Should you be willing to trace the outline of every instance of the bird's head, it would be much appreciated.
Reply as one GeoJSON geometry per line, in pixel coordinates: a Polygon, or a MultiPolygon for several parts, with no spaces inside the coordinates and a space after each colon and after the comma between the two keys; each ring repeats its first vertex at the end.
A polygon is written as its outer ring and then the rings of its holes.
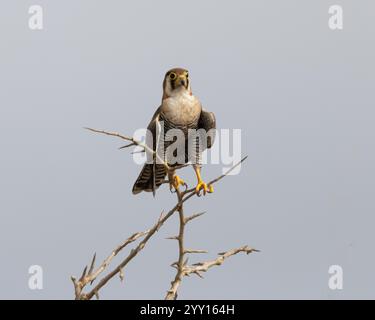
{"type": "Polygon", "coordinates": [[[191,94],[190,80],[188,70],[181,68],[176,68],[169,70],[166,74],[164,78],[163,87],[163,99],[179,94],[189,92],[187,93],[191,94]]]}

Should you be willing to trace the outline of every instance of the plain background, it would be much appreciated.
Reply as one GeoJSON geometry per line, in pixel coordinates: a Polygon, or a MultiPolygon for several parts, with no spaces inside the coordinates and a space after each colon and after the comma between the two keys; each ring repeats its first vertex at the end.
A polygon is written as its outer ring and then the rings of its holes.
{"type": "MultiPolygon", "coordinates": [[[[95,1],[83,0],[45,1],[1,1],[0,20],[0,260],[0,298],[47,299],[73,299],[73,289],[69,276],[79,274],[96,251],[100,262],[118,243],[133,233],[150,227],[162,211],[170,208],[176,200],[164,186],[154,200],[150,194],[132,195],[131,188],[140,168],[133,162],[128,150],[117,151],[122,141],[84,131],[82,127],[89,126],[131,134],[137,129],[146,126],[161,98],[163,74],[171,67],[181,66],[190,70],[193,90],[207,109],[215,112],[219,128],[242,128],[242,154],[249,156],[239,175],[227,178],[215,186],[215,194],[189,201],[185,209],[189,213],[207,210],[207,214],[187,227],[186,241],[189,247],[209,250],[209,255],[191,257],[191,262],[212,258],[218,252],[246,244],[261,249],[261,253],[233,257],[219,268],[210,269],[203,280],[193,276],[184,280],[179,293],[179,298],[192,299],[320,298],[327,299],[354,298],[375,298],[374,219],[375,162],[374,93],[374,48],[375,6],[373,1],[300,1],[295,0],[177,1],[95,1]],[[328,28],[328,7],[335,4],[343,5],[344,12],[344,30],[334,32],[328,28]],[[342,265],[344,272],[344,290],[332,292],[328,287],[328,267],[334,264],[342,265]],[[28,27],[29,5],[40,4],[44,9],[44,31],[31,31],[28,27]],[[35,264],[42,266],[44,271],[44,289],[33,291],[28,288],[28,267],[35,264]]],[[[163,298],[175,274],[170,265],[177,257],[177,244],[164,238],[177,233],[177,217],[169,221],[125,271],[125,283],[115,279],[100,292],[103,299],[163,298]]],[[[221,173],[221,165],[207,165],[203,170],[204,177],[211,179],[221,173]]],[[[189,167],[182,175],[192,185],[194,181],[193,171],[189,167]]]]}

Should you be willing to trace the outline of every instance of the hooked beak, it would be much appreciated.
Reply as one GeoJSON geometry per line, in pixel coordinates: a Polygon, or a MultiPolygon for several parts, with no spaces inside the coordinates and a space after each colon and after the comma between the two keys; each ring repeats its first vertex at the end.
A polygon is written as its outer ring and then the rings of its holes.
{"type": "Polygon", "coordinates": [[[188,82],[185,75],[180,75],[177,81],[178,85],[181,86],[185,87],[187,90],[188,84],[188,82]]]}

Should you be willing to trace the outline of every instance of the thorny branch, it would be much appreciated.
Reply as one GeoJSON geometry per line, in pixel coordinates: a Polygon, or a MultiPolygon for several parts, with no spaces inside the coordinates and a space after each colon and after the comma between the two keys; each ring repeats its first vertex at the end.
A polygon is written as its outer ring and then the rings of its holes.
{"type": "Polygon", "coordinates": [[[125,136],[115,132],[110,132],[102,130],[92,129],[94,128],[85,127],[85,130],[86,129],[93,132],[116,137],[130,142],[130,144],[128,144],[119,148],[119,149],[123,149],[128,147],[137,146],[141,147],[145,151],[151,154],[155,155],[159,163],[164,164],[164,165],[167,170],[171,170],[170,169],[167,163],[161,158],[159,154],[152,149],[146,144],[139,141],[131,137],[125,136]]]}
{"type": "Polygon", "coordinates": [[[220,266],[224,261],[226,259],[241,252],[248,254],[252,253],[253,252],[259,252],[259,250],[253,249],[246,245],[242,247],[219,253],[217,258],[213,260],[209,261],[196,263],[191,266],[185,266],[184,270],[184,274],[185,276],[189,276],[191,274],[196,274],[200,277],[202,277],[201,272],[206,272],[210,268],[214,266],[220,266]]]}
{"type": "MultiPolygon", "coordinates": [[[[176,275],[166,296],[165,299],[172,300],[177,298],[177,292],[183,278],[191,274],[195,274],[202,277],[201,273],[216,265],[221,265],[225,259],[238,253],[242,252],[249,253],[258,251],[247,246],[220,253],[218,258],[214,260],[194,264],[190,266],[187,264],[188,260],[185,255],[195,253],[207,253],[203,250],[191,249],[186,249],[184,245],[184,234],[186,224],[192,220],[204,214],[204,212],[185,217],[183,205],[189,199],[196,195],[195,188],[191,188],[184,191],[176,190],[177,200],[177,204],[165,215],[161,214],[157,222],[149,229],[145,231],[135,233],[114,249],[108,257],[104,260],[100,266],[95,269],[96,253],[94,255],[89,268],[85,267],[81,276],[78,280],[74,277],[71,277],[74,287],[76,300],[87,300],[91,299],[95,296],[99,299],[99,290],[103,287],[114,277],[118,274],[122,282],[124,278],[124,274],[123,270],[130,261],[141,251],[142,251],[149,240],[176,211],[179,213],[179,235],[167,239],[173,239],[178,241],[179,249],[178,260],[171,265],[176,268],[176,275]],[[87,293],[83,292],[87,285],[92,285],[95,280],[105,271],[115,256],[117,256],[125,247],[143,237],[143,239],[115,268],[106,275],[92,288],[87,293]]],[[[157,157],[160,156],[146,145],[130,137],[122,135],[118,133],[86,128],[90,131],[103,134],[117,137],[121,139],[129,141],[131,143],[121,148],[133,146],[140,146],[146,151],[152,153],[157,157]]],[[[226,172],[220,176],[210,181],[208,185],[215,184],[227,175],[244,161],[248,157],[244,157],[241,161],[236,164],[226,172]]],[[[158,158],[165,166],[167,170],[170,170],[167,163],[162,159],[158,158]]]]}

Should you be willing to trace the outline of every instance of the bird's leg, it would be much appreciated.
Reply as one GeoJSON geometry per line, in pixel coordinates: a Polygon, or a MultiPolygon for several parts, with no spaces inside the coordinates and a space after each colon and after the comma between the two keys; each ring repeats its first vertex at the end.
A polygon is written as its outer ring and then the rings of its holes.
{"type": "Polygon", "coordinates": [[[194,165],[194,170],[196,174],[198,182],[197,181],[197,185],[195,189],[196,193],[199,195],[201,190],[203,190],[203,194],[205,195],[207,193],[211,193],[214,191],[212,185],[208,185],[202,180],[200,172],[200,166],[196,165],[194,165]]]}
{"type": "Polygon", "coordinates": [[[186,187],[187,186],[185,182],[179,176],[175,174],[175,170],[173,170],[168,173],[168,175],[170,187],[171,192],[174,187],[176,190],[182,185],[186,187]]]}

